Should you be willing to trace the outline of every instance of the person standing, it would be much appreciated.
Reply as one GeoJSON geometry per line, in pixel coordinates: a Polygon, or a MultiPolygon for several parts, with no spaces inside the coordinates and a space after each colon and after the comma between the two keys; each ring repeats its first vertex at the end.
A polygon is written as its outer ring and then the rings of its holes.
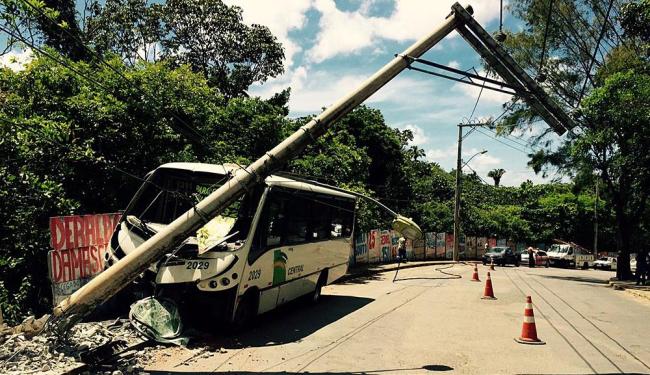
{"type": "Polygon", "coordinates": [[[406,240],[404,237],[400,237],[398,241],[398,256],[401,262],[406,262],[406,240]]]}
{"type": "Polygon", "coordinates": [[[535,255],[532,247],[528,247],[527,251],[528,253],[528,264],[529,268],[534,268],[535,266],[535,255]]]}
{"type": "Polygon", "coordinates": [[[636,270],[636,285],[645,285],[647,278],[646,274],[648,270],[647,255],[645,251],[641,250],[637,252],[636,259],[637,263],[636,270]]]}

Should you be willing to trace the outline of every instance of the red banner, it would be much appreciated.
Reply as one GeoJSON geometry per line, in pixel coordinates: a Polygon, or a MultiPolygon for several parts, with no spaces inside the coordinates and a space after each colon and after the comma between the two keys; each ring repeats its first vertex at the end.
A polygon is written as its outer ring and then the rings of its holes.
{"type": "Polygon", "coordinates": [[[48,261],[49,275],[52,282],[54,302],[56,304],[81,287],[96,275],[103,271],[105,252],[113,232],[121,216],[119,213],[109,214],[57,217],[50,218],[51,245],[53,249],[48,254],[48,261]]]}

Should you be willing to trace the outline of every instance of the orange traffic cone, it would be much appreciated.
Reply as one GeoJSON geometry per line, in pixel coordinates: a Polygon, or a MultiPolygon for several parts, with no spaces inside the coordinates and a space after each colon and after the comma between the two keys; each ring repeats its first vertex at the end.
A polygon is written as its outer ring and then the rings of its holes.
{"type": "Polygon", "coordinates": [[[493,271],[495,270],[494,265],[494,261],[495,260],[491,259],[490,266],[490,270],[493,271]]]}
{"type": "Polygon", "coordinates": [[[541,345],[546,343],[537,337],[536,327],[533,310],[532,301],[531,297],[527,295],[526,305],[524,313],[524,321],[523,323],[521,337],[515,339],[516,342],[524,344],[532,344],[541,345]]]}
{"type": "Polygon", "coordinates": [[[496,300],[497,299],[494,295],[492,285],[490,274],[490,272],[487,273],[487,278],[484,291],[484,297],[483,295],[482,299],[496,300]]]}
{"type": "Polygon", "coordinates": [[[473,272],[472,279],[469,281],[480,282],[480,278],[479,280],[477,265],[475,264],[474,270],[473,272]]]}

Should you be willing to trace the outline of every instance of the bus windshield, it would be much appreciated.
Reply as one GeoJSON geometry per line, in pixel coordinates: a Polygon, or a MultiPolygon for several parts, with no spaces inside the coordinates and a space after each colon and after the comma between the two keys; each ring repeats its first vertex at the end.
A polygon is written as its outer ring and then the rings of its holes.
{"type": "MultiPolygon", "coordinates": [[[[227,177],[223,174],[218,173],[200,172],[190,170],[170,168],[159,168],[149,177],[127,209],[124,216],[129,220],[136,219],[154,229],[159,229],[170,223],[221,186],[225,182],[227,177]]],[[[257,204],[261,195],[260,188],[250,192],[234,202],[218,216],[205,218],[208,222],[199,232],[205,235],[221,237],[232,235],[232,241],[244,239],[248,233],[257,204]]]]}

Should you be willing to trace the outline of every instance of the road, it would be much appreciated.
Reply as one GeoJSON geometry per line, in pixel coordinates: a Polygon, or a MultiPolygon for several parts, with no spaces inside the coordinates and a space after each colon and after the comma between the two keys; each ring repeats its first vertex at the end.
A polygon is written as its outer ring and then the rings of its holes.
{"type": "Polygon", "coordinates": [[[160,352],[146,370],[152,374],[188,372],[201,373],[302,373],[335,374],[368,373],[388,374],[445,372],[450,373],[560,374],[621,373],[650,373],[650,301],[608,288],[606,282],[614,272],[599,271],[513,267],[498,267],[491,272],[496,300],[481,300],[487,268],[479,265],[480,282],[470,282],[472,266],[460,264],[451,266],[431,266],[400,270],[394,283],[394,271],[325,287],[323,300],[316,306],[295,303],[262,317],[254,329],[234,338],[215,336],[190,349],[168,348],[160,352]],[[513,340],[521,334],[526,294],[532,296],[538,335],[547,345],[521,345],[513,340]]]}

